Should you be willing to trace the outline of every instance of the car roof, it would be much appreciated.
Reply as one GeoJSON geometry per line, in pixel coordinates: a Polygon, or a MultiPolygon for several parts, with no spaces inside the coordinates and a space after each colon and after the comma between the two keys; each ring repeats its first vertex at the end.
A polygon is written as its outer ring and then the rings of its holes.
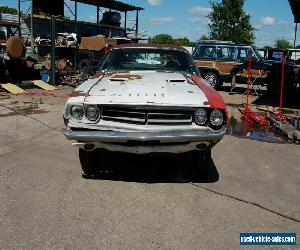
{"type": "Polygon", "coordinates": [[[226,46],[243,47],[255,47],[254,45],[244,44],[237,44],[232,42],[220,41],[201,41],[197,43],[196,46],[206,45],[219,46],[226,46]]]}
{"type": "Polygon", "coordinates": [[[159,44],[150,44],[136,43],[132,43],[130,44],[124,44],[118,45],[113,47],[112,50],[117,49],[137,48],[141,48],[158,49],[170,50],[181,51],[187,53],[189,52],[184,48],[180,46],[175,45],[159,44]]]}

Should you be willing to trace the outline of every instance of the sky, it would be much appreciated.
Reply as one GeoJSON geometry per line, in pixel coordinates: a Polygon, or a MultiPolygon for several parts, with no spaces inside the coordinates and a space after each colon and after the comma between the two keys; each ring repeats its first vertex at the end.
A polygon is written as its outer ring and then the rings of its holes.
{"type": "MultiPolygon", "coordinates": [[[[144,35],[153,36],[162,33],[166,33],[171,35],[176,38],[181,37],[187,37],[192,41],[197,41],[203,35],[209,35],[208,24],[209,20],[206,16],[211,11],[209,1],[207,0],[130,0],[122,0],[122,2],[142,7],[146,10],[140,12],[140,30],[144,35]]],[[[245,0],[245,4],[244,8],[247,13],[251,15],[251,24],[256,28],[255,35],[255,44],[260,47],[267,45],[273,45],[274,41],[279,38],[283,38],[288,40],[293,44],[295,26],[293,16],[289,5],[288,0],[245,0]]],[[[96,21],[96,7],[79,4],[79,20],[92,21],[96,21]]],[[[7,5],[13,7],[17,4],[17,0],[0,0],[0,5],[7,5]]],[[[128,25],[129,28],[134,26],[135,12],[133,12],[128,15],[129,24],[128,25]]],[[[26,12],[29,3],[23,3],[22,6],[23,11],[26,12]]],[[[74,7],[72,2],[65,0],[71,9],[74,7]]],[[[66,8],[65,13],[67,16],[71,16],[70,12],[66,8]]],[[[297,44],[300,44],[300,40],[299,27],[297,44]]],[[[213,2],[219,2],[222,0],[216,0],[213,2]]]]}

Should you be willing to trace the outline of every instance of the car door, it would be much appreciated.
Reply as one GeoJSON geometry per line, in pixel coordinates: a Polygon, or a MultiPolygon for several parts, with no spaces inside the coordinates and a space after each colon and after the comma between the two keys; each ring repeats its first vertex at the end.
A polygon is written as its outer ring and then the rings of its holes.
{"type": "Polygon", "coordinates": [[[244,46],[246,47],[237,47],[237,54],[236,58],[237,62],[241,63],[245,66],[243,66],[243,71],[242,71],[235,75],[238,77],[237,80],[239,82],[246,82],[248,77],[248,63],[249,55],[251,54],[252,59],[251,64],[251,71],[252,81],[258,81],[256,82],[262,81],[268,76],[268,72],[266,71],[264,63],[260,60],[259,59],[252,47],[244,46]]]}
{"type": "Polygon", "coordinates": [[[216,66],[225,81],[230,79],[230,75],[231,71],[235,66],[237,63],[235,59],[236,56],[235,55],[236,51],[234,46],[220,45],[222,46],[217,46],[217,50],[216,55],[217,55],[216,66]]]}

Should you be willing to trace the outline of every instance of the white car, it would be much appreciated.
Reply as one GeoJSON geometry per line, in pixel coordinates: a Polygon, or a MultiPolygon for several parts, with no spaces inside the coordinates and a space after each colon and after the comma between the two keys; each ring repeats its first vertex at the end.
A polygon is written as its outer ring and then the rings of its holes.
{"type": "Polygon", "coordinates": [[[104,150],[139,154],[162,153],[182,153],[191,152],[200,159],[209,159],[211,148],[222,139],[226,131],[227,119],[227,111],[222,97],[208,84],[202,79],[189,53],[183,47],[162,45],[129,44],[117,46],[111,49],[99,69],[95,77],[86,81],[75,90],[67,102],[64,111],[64,119],[66,127],[63,132],[67,139],[75,141],[73,145],[79,147],[79,155],[84,173],[88,176],[97,174],[99,164],[95,164],[100,153],[104,150]],[[154,57],[156,63],[152,62],[154,57]]]}
{"type": "Polygon", "coordinates": [[[56,45],[59,46],[69,47],[76,46],[78,42],[77,35],[78,34],[72,33],[58,33],[57,36],[56,41],[56,45]]]}

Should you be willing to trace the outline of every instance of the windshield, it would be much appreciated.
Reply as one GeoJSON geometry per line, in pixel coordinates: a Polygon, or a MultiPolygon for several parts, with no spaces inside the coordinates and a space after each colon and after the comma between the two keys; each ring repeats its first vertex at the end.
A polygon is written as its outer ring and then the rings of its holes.
{"type": "Polygon", "coordinates": [[[198,69],[194,64],[191,57],[188,53],[181,51],[162,49],[156,49],[142,48],[144,49],[136,48],[130,48],[128,49],[116,49],[111,51],[104,61],[100,67],[100,71],[118,72],[127,71],[140,71],[145,70],[166,71],[170,71],[181,72],[191,74],[198,74],[198,69]]]}

